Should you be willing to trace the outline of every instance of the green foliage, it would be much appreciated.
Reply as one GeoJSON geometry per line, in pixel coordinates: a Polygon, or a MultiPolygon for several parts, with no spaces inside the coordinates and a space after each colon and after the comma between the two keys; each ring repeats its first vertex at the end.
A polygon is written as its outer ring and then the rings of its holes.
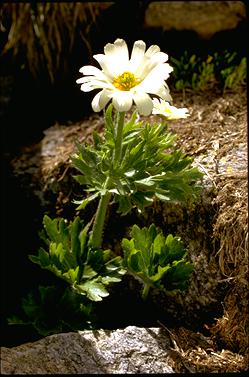
{"type": "Polygon", "coordinates": [[[155,197],[163,201],[180,201],[194,198],[200,188],[194,183],[203,176],[196,168],[192,167],[192,159],[183,154],[180,150],[175,150],[174,143],[176,136],[168,132],[164,124],[153,124],[137,122],[135,112],[128,122],[124,125],[121,158],[118,164],[114,164],[114,154],[116,138],[114,125],[112,119],[112,104],[106,110],[106,130],[105,139],[95,138],[95,146],[77,144],[78,152],[72,159],[74,166],[82,173],[74,178],[81,184],[85,185],[90,195],[82,200],[75,202],[80,206],[76,209],[82,209],[92,200],[109,192],[114,195],[114,199],[118,204],[118,213],[127,214],[133,207],[137,207],[141,212],[147,206],[152,204],[155,197]],[[108,176],[108,186],[106,183],[108,176]]]}
{"type": "Polygon", "coordinates": [[[209,55],[204,59],[194,54],[190,56],[188,52],[184,51],[183,55],[178,59],[172,58],[171,56],[170,60],[174,69],[172,76],[174,80],[174,85],[177,90],[182,90],[186,88],[191,88],[196,91],[206,89],[207,86],[217,83],[224,89],[228,88],[232,88],[238,85],[245,84],[247,75],[246,57],[243,57],[239,62],[237,53],[226,51],[220,52],[215,52],[213,56],[209,55]]]}
{"type": "Polygon", "coordinates": [[[212,62],[212,57],[208,56],[206,60],[204,61],[199,57],[195,55],[189,56],[188,52],[184,51],[183,55],[181,56],[179,60],[171,57],[171,62],[172,60],[174,70],[173,73],[173,77],[175,81],[175,89],[180,90],[189,87],[196,90],[204,89],[208,83],[214,79],[214,66],[212,62]]]}
{"type": "Polygon", "coordinates": [[[247,64],[246,57],[243,57],[240,61],[236,52],[230,52],[226,50],[222,55],[215,53],[214,56],[214,64],[216,75],[221,84],[224,89],[228,88],[232,88],[237,86],[241,84],[245,84],[247,76],[247,64]]]}
{"type": "Polygon", "coordinates": [[[46,336],[56,333],[71,331],[75,331],[81,329],[91,329],[94,325],[95,319],[92,302],[86,299],[84,300],[77,294],[68,287],[60,286],[58,283],[57,286],[39,286],[38,292],[32,291],[22,300],[22,305],[23,313],[22,318],[15,316],[8,318],[9,325],[19,324],[20,325],[31,326],[36,330],[39,335],[46,336]]]}
{"type": "Polygon", "coordinates": [[[39,249],[38,256],[29,256],[31,261],[52,272],[58,277],[66,281],[76,293],[86,296],[89,300],[96,301],[101,301],[103,297],[108,296],[107,285],[121,281],[121,276],[126,272],[122,267],[122,261],[121,257],[111,258],[111,250],[93,250],[88,245],[88,241],[89,237],[88,232],[89,224],[84,227],[82,221],[77,217],[68,226],[63,218],[50,219],[46,214],[43,219],[45,232],[41,235],[48,248],[48,252],[43,248],[39,249]]]}
{"type": "Polygon", "coordinates": [[[151,286],[172,293],[186,288],[187,280],[194,267],[186,260],[187,254],[182,242],[178,237],[173,237],[170,233],[166,238],[160,231],[159,233],[153,223],[149,228],[144,228],[140,229],[137,225],[134,225],[131,232],[131,240],[125,238],[121,241],[124,252],[124,264],[129,272],[140,280],[144,286],[143,295],[145,299],[151,286]]]}

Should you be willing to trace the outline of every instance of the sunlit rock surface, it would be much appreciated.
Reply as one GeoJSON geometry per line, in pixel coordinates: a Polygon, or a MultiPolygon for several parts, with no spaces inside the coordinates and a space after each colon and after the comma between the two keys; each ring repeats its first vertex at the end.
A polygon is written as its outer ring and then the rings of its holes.
{"type": "Polygon", "coordinates": [[[132,373],[136,374],[145,373],[174,373],[173,369],[167,364],[167,355],[169,348],[169,339],[164,329],[156,328],[139,328],[134,326],[130,326],[126,328],[114,331],[100,330],[71,333],[58,334],[47,337],[33,343],[29,343],[13,348],[6,348],[2,347],[1,354],[2,361],[1,364],[2,374],[103,374],[132,373]]]}

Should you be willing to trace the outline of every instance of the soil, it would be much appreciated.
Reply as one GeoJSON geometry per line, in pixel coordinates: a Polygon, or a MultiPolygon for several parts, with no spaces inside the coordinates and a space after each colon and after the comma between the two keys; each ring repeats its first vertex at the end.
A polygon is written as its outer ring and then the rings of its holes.
{"type": "MultiPolygon", "coordinates": [[[[223,92],[213,87],[202,92],[198,91],[171,92],[176,107],[188,107],[190,114],[189,118],[169,122],[169,130],[177,134],[177,145],[194,158],[194,162],[204,174],[201,202],[196,207],[177,205],[167,207],[158,202],[144,214],[144,219],[133,213],[120,221],[117,235],[116,217],[111,215],[107,226],[119,237],[124,235],[134,219],[146,225],[153,218],[155,224],[177,233],[189,244],[189,255],[196,267],[187,293],[172,299],[159,296],[155,293],[151,300],[158,315],[157,324],[166,328],[172,340],[172,353],[169,361],[176,372],[240,372],[248,369],[248,244],[247,161],[247,103],[246,88],[242,86],[223,92]],[[167,306],[164,310],[158,310],[162,303],[167,306]]],[[[23,147],[18,155],[11,159],[10,163],[12,174],[25,192],[29,191],[28,199],[32,198],[40,212],[35,221],[35,227],[39,224],[43,212],[68,218],[75,216],[75,208],[71,202],[81,193],[72,178],[73,169],[70,164],[70,157],[75,149],[74,140],[91,142],[92,130],[103,131],[103,117],[98,114],[92,114],[78,123],[56,124],[45,131],[43,139],[38,143],[23,147]]],[[[108,246],[113,236],[111,232],[105,241],[108,246]]],[[[103,317],[108,316],[107,308],[103,305],[103,317]]],[[[94,205],[89,210],[89,218],[94,211],[94,205]]],[[[151,116],[148,121],[155,121],[155,117],[151,116]]]]}

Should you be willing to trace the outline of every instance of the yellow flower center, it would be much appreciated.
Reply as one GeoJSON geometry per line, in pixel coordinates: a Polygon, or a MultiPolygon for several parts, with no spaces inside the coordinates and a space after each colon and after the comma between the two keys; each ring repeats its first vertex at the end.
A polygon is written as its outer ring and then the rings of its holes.
{"type": "Polygon", "coordinates": [[[124,91],[128,91],[132,88],[139,84],[140,82],[134,75],[133,73],[128,72],[124,72],[124,73],[115,78],[114,77],[113,84],[117,89],[124,91]]]}

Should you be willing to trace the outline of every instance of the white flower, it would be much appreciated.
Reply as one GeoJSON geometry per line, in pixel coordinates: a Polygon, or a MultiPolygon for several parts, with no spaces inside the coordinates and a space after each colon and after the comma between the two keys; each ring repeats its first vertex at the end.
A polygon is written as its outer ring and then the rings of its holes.
{"type": "Polygon", "coordinates": [[[155,98],[151,101],[153,101],[153,106],[152,114],[162,115],[162,116],[167,118],[169,120],[184,118],[186,118],[190,115],[187,108],[177,108],[171,105],[167,102],[163,100],[155,98]]]}
{"type": "Polygon", "coordinates": [[[85,76],[75,81],[81,85],[81,90],[87,92],[96,89],[102,89],[95,96],[92,102],[92,107],[95,112],[101,111],[111,99],[115,110],[122,112],[128,111],[131,107],[134,101],[140,114],[145,115],[151,114],[153,104],[149,94],[156,95],[164,100],[171,101],[171,97],[169,93],[169,89],[165,81],[168,77],[173,68],[167,63],[168,55],[160,51],[160,48],[156,45],[152,45],[146,51],[146,45],[143,41],[139,40],[134,43],[130,59],[126,42],[122,39],[117,39],[113,44],[109,43],[104,47],[104,54],[98,54],[93,56],[101,66],[102,70],[92,66],[84,66],[79,70],[85,76]]]}

